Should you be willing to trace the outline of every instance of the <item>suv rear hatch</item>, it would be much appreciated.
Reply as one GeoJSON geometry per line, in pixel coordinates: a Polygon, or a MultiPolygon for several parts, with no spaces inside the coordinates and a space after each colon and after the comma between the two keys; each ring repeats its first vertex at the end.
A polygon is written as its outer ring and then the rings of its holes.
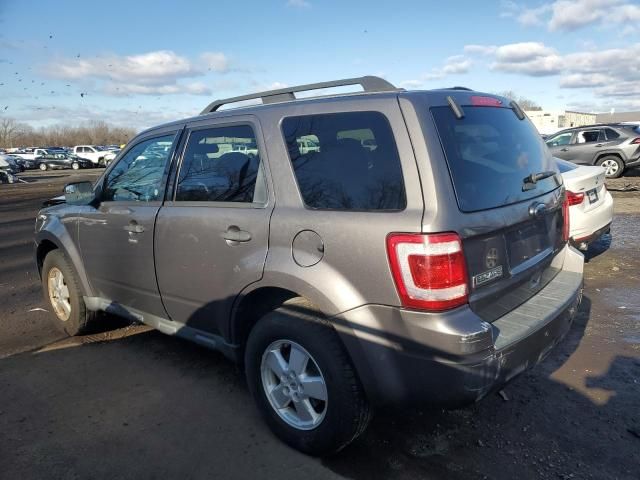
{"type": "Polygon", "coordinates": [[[485,321],[492,322],[523,303],[542,289],[559,271],[562,266],[554,257],[566,245],[562,180],[552,156],[534,127],[517,106],[506,99],[463,92],[452,93],[446,106],[431,106],[429,113],[435,124],[450,176],[461,216],[458,231],[461,236],[469,279],[469,305],[485,321]]]}

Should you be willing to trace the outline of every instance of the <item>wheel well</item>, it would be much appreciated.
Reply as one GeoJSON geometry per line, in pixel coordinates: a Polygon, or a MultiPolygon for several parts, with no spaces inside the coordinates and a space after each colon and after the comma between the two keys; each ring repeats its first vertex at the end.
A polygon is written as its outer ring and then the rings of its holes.
{"type": "Polygon", "coordinates": [[[620,154],[618,153],[613,152],[611,153],[602,153],[596,157],[595,163],[597,164],[597,162],[601,159],[605,157],[611,156],[619,158],[622,162],[624,166],[625,163],[624,160],[620,154]]]}
{"type": "Polygon", "coordinates": [[[38,268],[39,273],[41,273],[44,260],[48,253],[58,248],[56,244],[49,240],[44,240],[38,244],[36,256],[38,268]]]}
{"type": "Polygon", "coordinates": [[[300,296],[296,293],[286,289],[275,287],[265,287],[253,291],[242,297],[235,311],[232,322],[231,329],[232,342],[244,348],[250,332],[261,317],[280,306],[289,299],[300,296]]]}

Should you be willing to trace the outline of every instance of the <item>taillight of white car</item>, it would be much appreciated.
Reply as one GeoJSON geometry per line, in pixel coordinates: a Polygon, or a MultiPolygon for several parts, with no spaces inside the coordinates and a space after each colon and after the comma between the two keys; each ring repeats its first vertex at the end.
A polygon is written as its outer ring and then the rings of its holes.
{"type": "Polygon", "coordinates": [[[387,238],[387,251],[394,281],[403,306],[422,310],[441,311],[455,308],[468,302],[468,286],[466,266],[460,237],[454,233],[426,234],[392,233],[387,238]]]}

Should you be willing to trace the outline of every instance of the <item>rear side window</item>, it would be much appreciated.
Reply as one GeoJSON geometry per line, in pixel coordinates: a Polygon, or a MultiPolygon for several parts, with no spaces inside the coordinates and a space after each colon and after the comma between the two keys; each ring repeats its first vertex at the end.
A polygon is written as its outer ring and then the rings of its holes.
{"type": "Polygon", "coordinates": [[[607,128],[604,130],[606,135],[607,140],[611,140],[619,138],[620,136],[615,130],[608,128],[607,128]]]}
{"type": "Polygon", "coordinates": [[[308,208],[315,209],[362,211],[397,211],[405,208],[406,200],[399,154],[388,120],[380,112],[350,112],[344,113],[311,115],[285,118],[281,123],[290,158],[304,203],[308,208]]]}
{"type": "Polygon", "coordinates": [[[538,181],[533,189],[524,189],[524,179],[532,174],[558,170],[549,150],[531,123],[525,120],[520,121],[512,109],[505,108],[464,106],[464,117],[458,120],[449,106],[430,108],[436,125],[449,168],[460,210],[467,212],[473,212],[507,205],[533,198],[553,190],[559,185],[559,179],[554,176],[538,181]]]}
{"type": "Polygon", "coordinates": [[[598,141],[600,136],[600,130],[585,130],[579,132],[576,136],[576,144],[589,143],[593,143],[598,141]]]}
{"type": "Polygon", "coordinates": [[[240,202],[249,203],[256,201],[263,203],[265,199],[264,178],[258,179],[260,159],[255,135],[250,125],[236,125],[191,131],[177,182],[176,201],[240,202]],[[260,188],[256,194],[257,181],[260,188]]]}

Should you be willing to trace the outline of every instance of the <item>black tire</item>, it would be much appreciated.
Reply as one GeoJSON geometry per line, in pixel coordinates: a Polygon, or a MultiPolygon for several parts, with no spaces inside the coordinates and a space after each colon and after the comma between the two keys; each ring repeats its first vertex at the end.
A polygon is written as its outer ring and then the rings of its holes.
{"type": "Polygon", "coordinates": [[[371,411],[358,377],[336,333],[328,321],[321,317],[308,302],[300,297],[287,302],[279,308],[261,318],[250,333],[245,352],[245,369],[249,388],[266,422],[278,437],[293,448],[312,455],[325,455],[337,452],[353,441],[366,429],[371,417],[371,411]],[[286,340],[297,343],[310,353],[321,371],[325,381],[327,393],[326,413],[320,424],[310,430],[301,430],[286,423],[271,405],[264,388],[261,372],[261,365],[263,356],[268,347],[278,340],[286,340]]]}
{"type": "Polygon", "coordinates": [[[618,178],[623,174],[625,167],[624,161],[619,157],[613,155],[609,155],[598,159],[599,160],[595,163],[599,166],[604,166],[607,172],[605,178],[618,178]],[[610,162],[615,162],[617,167],[614,172],[612,168],[607,168],[607,166],[613,164],[610,162]]]}
{"type": "Polygon", "coordinates": [[[45,301],[52,313],[52,319],[57,328],[70,336],[80,335],[86,332],[92,323],[96,314],[86,309],[79,283],[75,271],[66,256],[59,250],[53,250],[47,254],[43,263],[42,272],[42,283],[45,301]],[[69,294],[69,301],[71,308],[70,314],[68,320],[62,320],[56,313],[49,294],[49,286],[48,282],[49,274],[54,267],[62,272],[69,294]]]}

